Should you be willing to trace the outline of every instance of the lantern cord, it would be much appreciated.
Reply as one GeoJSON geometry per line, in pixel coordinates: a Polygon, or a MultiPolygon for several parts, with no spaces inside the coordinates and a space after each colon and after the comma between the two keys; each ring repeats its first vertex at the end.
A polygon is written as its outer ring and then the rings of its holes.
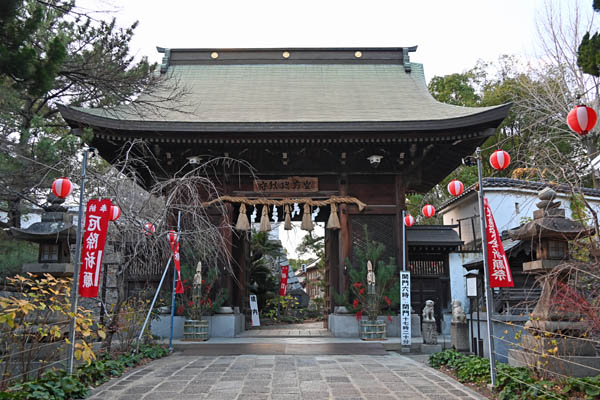
{"type": "Polygon", "coordinates": [[[269,199],[260,199],[255,198],[253,199],[246,197],[222,196],[220,197],[202,204],[205,208],[215,203],[220,202],[240,203],[253,206],[260,205],[279,206],[292,205],[295,203],[299,203],[306,204],[313,207],[320,207],[329,205],[342,203],[349,204],[355,204],[361,212],[368,205],[354,197],[345,197],[333,196],[325,200],[314,200],[310,198],[288,198],[279,200],[269,199]]]}

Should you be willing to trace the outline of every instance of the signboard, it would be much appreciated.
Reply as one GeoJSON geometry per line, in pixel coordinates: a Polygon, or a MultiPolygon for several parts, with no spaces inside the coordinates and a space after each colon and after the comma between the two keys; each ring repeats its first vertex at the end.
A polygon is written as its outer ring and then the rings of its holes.
{"type": "Polygon", "coordinates": [[[82,248],[80,264],[81,267],[79,277],[79,294],[83,297],[97,297],[99,286],[99,279],[101,271],[102,260],[110,215],[110,211],[112,203],[110,199],[93,199],[88,201],[86,209],[85,225],[82,244],[82,248]]]}
{"type": "Polygon", "coordinates": [[[301,177],[295,176],[284,179],[280,179],[266,180],[258,179],[254,181],[254,191],[257,192],[318,192],[318,177],[301,177]]]}
{"type": "Polygon", "coordinates": [[[467,296],[470,297],[477,297],[477,278],[475,277],[470,277],[466,279],[467,287],[467,296]]]}
{"type": "Polygon", "coordinates": [[[256,295],[250,295],[250,305],[252,321],[252,326],[260,326],[260,321],[256,295]]]}
{"type": "Polygon", "coordinates": [[[280,296],[284,296],[286,295],[286,291],[288,278],[289,266],[287,265],[282,265],[281,268],[280,290],[280,296]]]}
{"type": "Polygon", "coordinates": [[[486,223],[486,237],[488,264],[489,279],[491,288],[504,287],[514,287],[514,283],[508,262],[497,227],[490,208],[487,199],[484,199],[484,212],[486,223]]]}
{"type": "Polygon", "coordinates": [[[411,346],[411,287],[410,272],[406,271],[402,271],[400,274],[400,289],[401,293],[400,310],[401,330],[400,334],[401,340],[401,345],[406,346],[411,346]]]}

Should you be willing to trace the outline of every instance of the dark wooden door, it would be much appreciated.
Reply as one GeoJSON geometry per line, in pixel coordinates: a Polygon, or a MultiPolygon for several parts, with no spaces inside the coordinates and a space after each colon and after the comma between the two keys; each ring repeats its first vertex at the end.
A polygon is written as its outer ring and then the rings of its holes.
{"type": "Polygon", "coordinates": [[[422,311],[425,306],[425,302],[428,300],[434,300],[434,314],[438,331],[441,332],[443,290],[442,287],[442,280],[438,278],[423,278],[413,277],[411,280],[411,304],[415,311],[422,317],[422,311]]]}

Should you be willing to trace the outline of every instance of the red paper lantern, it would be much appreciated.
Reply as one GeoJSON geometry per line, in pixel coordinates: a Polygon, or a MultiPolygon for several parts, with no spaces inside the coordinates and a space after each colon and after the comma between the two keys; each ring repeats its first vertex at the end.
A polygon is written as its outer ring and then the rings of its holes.
{"type": "Polygon", "coordinates": [[[448,191],[451,195],[455,196],[459,196],[463,193],[464,189],[464,184],[460,181],[455,179],[455,180],[450,181],[448,185],[448,191]]]}
{"type": "Polygon", "coordinates": [[[493,168],[497,170],[503,170],[507,168],[509,166],[510,162],[510,156],[506,151],[502,150],[496,150],[490,157],[490,163],[493,168]]]}
{"type": "Polygon", "coordinates": [[[156,230],[155,226],[151,223],[149,222],[144,225],[144,233],[148,236],[150,236],[154,234],[156,230]]]}
{"type": "Polygon", "coordinates": [[[115,205],[112,205],[110,211],[110,219],[111,221],[115,221],[120,217],[121,213],[121,211],[119,207],[115,205]]]}
{"type": "Polygon", "coordinates": [[[432,205],[428,204],[423,207],[422,212],[425,217],[430,218],[434,216],[435,214],[435,209],[432,205]]]}
{"type": "Polygon", "coordinates": [[[414,225],[415,221],[414,217],[413,217],[410,215],[406,215],[404,218],[404,222],[406,226],[410,227],[414,225]]]}
{"type": "Polygon", "coordinates": [[[590,107],[583,105],[579,105],[569,112],[567,119],[567,123],[570,129],[580,135],[586,135],[589,131],[593,129],[597,121],[597,115],[595,111],[590,107]]]}
{"type": "Polygon", "coordinates": [[[177,242],[177,232],[173,230],[170,230],[168,233],[169,242],[170,242],[172,246],[177,242]]]}
{"type": "Polygon", "coordinates": [[[55,180],[52,185],[52,191],[54,195],[60,198],[65,198],[71,193],[73,188],[71,182],[68,178],[62,177],[55,180]]]}

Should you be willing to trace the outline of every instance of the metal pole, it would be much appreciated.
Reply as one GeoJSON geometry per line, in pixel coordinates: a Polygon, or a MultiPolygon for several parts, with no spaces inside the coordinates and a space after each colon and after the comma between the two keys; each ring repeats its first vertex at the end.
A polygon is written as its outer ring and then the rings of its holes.
{"type": "Polygon", "coordinates": [[[139,335],[137,339],[136,348],[134,352],[136,354],[139,350],[139,345],[152,311],[153,309],[164,280],[166,276],[168,270],[172,259],[172,255],[168,261],[163,273],[157,289],[154,296],[139,335]]]}
{"type": "Polygon", "coordinates": [[[496,387],[496,381],[495,348],[493,340],[493,327],[491,319],[491,316],[493,308],[493,303],[491,287],[489,286],[488,267],[487,241],[486,238],[486,225],[484,211],[484,197],[481,160],[481,150],[478,146],[476,150],[476,155],[478,171],[479,189],[480,230],[481,234],[484,272],[484,280],[486,303],[487,337],[488,335],[488,348],[490,364],[491,386],[492,388],[496,387]]]}
{"type": "MultiPolygon", "coordinates": [[[[172,352],[173,350],[173,341],[174,323],[175,301],[177,275],[177,271],[174,264],[173,275],[172,293],[171,312],[170,337],[169,340],[169,351],[172,352]]],[[[181,211],[178,212],[177,229],[177,243],[179,243],[180,237],[180,223],[181,211]]]]}
{"type": "Polygon", "coordinates": [[[71,294],[71,311],[73,317],[70,323],[69,336],[70,343],[67,360],[68,364],[67,369],[70,376],[73,372],[74,350],[75,352],[76,317],[78,305],[78,287],[81,252],[81,243],[83,216],[83,209],[86,171],[88,155],[88,152],[95,150],[92,148],[87,148],[83,153],[80,187],[80,193],[78,215],[78,223],[76,237],[76,249],[73,270],[73,278],[71,294]]]}

